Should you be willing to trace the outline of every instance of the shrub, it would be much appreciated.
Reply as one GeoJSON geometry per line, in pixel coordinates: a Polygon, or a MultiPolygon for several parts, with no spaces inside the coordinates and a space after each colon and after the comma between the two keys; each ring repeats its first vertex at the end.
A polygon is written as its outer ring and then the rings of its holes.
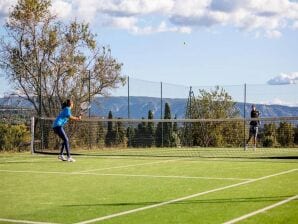
{"type": "Polygon", "coordinates": [[[20,125],[16,125],[4,124],[0,123],[0,151],[5,151],[16,150],[20,151],[25,149],[24,148],[29,145],[30,139],[30,132],[26,126],[22,124],[20,125]]]}

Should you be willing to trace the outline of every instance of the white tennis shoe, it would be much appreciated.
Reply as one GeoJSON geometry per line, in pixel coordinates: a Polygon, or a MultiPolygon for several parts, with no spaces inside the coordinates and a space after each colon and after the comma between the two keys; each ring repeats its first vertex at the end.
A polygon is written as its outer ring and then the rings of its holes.
{"type": "Polygon", "coordinates": [[[63,161],[67,161],[67,159],[62,155],[58,155],[58,159],[63,161]]]}
{"type": "Polygon", "coordinates": [[[68,157],[67,160],[69,162],[75,162],[76,160],[71,157],[68,157]]]}

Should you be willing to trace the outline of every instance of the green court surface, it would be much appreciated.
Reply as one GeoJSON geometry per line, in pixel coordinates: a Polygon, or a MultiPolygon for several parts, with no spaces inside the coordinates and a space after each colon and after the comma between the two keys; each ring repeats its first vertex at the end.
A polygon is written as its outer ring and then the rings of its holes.
{"type": "Polygon", "coordinates": [[[134,153],[117,153],[110,150],[102,153],[96,152],[85,155],[73,155],[77,161],[73,163],[59,161],[56,155],[25,154],[0,154],[0,223],[95,223],[104,223],[111,224],[126,223],[130,224],[139,223],[178,223],[236,223],[297,223],[298,217],[298,162],[297,157],[248,158],[216,157],[211,158],[203,157],[177,157],[166,154],[162,156],[139,156],[134,153]]]}

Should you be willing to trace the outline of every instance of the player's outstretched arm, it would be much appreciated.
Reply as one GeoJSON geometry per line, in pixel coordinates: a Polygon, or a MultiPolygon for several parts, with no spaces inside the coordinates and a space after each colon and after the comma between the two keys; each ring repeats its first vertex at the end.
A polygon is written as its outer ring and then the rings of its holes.
{"type": "Polygon", "coordinates": [[[70,120],[74,120],[77,121],[81,120],[81,116],[70,116],[70,120]]]}

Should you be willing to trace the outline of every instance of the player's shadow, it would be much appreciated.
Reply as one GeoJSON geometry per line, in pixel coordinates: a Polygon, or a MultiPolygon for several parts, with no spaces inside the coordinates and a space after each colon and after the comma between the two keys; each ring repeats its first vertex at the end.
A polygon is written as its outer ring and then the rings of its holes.
{"type": "MultiPolygon", "coordinates": [[[[167,203],[170,204],[177,204],[175,205],[184,204],[216,204],[237,203],[258,202],[278,202],[286,198],[288,198],[292,196],[293,195],[288,195],[286,196],[281,196],[255,197],[235,198],[231,198],[209,199],[202,199],[190,200],[178,201],[171,203],[167,203]]],[[[150,202],[129,202],[107,203],[86,204],[82,204],[63,205],[63,207],[94,207],[98,206],[99,207],[104,206],[102,207],[109,206],[148,206],[157,204],[164,203],[164,201],[152,201],[150,202]]]]}

